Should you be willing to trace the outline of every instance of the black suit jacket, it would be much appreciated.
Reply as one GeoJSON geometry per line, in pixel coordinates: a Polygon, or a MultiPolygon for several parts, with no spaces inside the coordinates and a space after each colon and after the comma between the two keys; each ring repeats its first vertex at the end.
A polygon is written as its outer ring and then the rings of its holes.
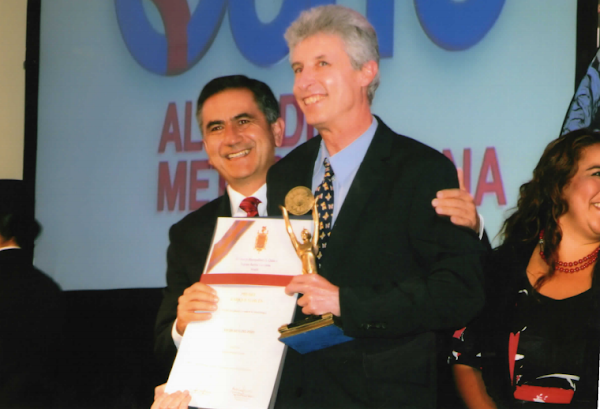
{"type": "Polygon", "coordinates": [[[216,223],[218,217],[231,217],[229,195],[225,194],[197,210],[189,214],[180,221],[172,226],[169,232],[170,244],[167,251],[167,285],[157,317],[155,329],[155,353],[166,373],[170,370],[177,352],[171,334],[172,326],[177,316],[178,299],[186,288],[199,281],[205,265],[216,223]]]}
{"type": "Polygon", "coordinates": [[[0,408],[12,408],[53,407],[53,397],[60,386],[56,384],[57,369],[64,318],[64,305],[61,290],[54,281],[33,267],[24,250],[12,249],[0,251],[0,408]]]}
{"type": "MultiPolygon", "coordinates": [[[[463,326],[478,313],[484,302],[481,261],[486,251],[472,231],[454,226],[447,218],[437,216],[431,204],[438,190],[458,187],[455,167],[442,154],[412,139],[395,134],[378,118],[379,126],[337,217],[319,273],[340,288],[341,315],[345,333],[356,340],[305,355],[288,350],[277,403],[279,407],[435,407],[435,330],[457,328],[463,326]]],[[[278,205],[283,204],[286,193],[296,185],[311,188],[314,163],[318,154],[321,138],[315,137],[297,148],[271,168],[267,177],[269,215],[281,214],[278,205]]]]}

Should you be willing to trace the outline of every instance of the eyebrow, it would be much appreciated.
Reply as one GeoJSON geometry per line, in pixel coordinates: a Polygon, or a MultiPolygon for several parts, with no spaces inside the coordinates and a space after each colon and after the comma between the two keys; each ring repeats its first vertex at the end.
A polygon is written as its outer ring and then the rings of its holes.
{"type": "Polygon", "coordinates": [[[254,119],[255,117],[255,116],[245,112],[240,114],[239,114],[233,117],[234,120],[236,120],[244,118],[254,119]]]}
{"type": "MultiPolygon", "coordinates": [[[[325,59],[327,58],[325,54],[322,54],[315,57],[314,56],[314,60],[318,61],[319,60],[325,59]]],[[[297,61],[294,61],[290,64],[292,68],[299,65],[303,65],[302,63],[297,61]]]]}
{"type": "MultiPolygon", "coordinates": [[[[238,120],[244,118],[254,119],[256,117],[255,116],[245,112],[237,115],[232,118],[232,120],[238,120]]],[[[218,125],[222,125],[226,122],[223,120],[214,120],[207,123],[205,129],[209,129],[213,126],[218,125]]]]}
{"type": "Polygon", "coordinates": [[[205,127],[206,130],[210,129],[212,126],[216,125],[220,125],[224,124],[224,121],[220,120],[214,120],[209,122],[208,122],[205,127]]]}

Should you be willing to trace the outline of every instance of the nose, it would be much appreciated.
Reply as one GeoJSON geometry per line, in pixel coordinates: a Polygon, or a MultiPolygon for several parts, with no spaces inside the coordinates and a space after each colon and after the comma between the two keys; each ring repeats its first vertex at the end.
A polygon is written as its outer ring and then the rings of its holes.
{"type": "Polygon", "coordinates": [[[296,73],[295,78],[294,87],[300,90],[305,90],[309,88],[312,83],[314,83],[314,72],[310,68],[306,67],[300,72],[296,73]]]}
{"type": "Polygon", "coordinates": [[[241,142],[242,141],[242,137],[237,126],[234,124],[230,124],[226,126],[225,125],[224,135],[224,139],[225,143],[229,146],[233,146],[241,142]]]}

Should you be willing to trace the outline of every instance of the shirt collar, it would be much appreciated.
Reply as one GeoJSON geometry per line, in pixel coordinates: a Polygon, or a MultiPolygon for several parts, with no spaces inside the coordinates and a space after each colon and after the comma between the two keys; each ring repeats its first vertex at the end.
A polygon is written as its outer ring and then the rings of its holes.
{"type": "Polygon", "coordinates": [[[376,132],[378,125],[376,118],[372,115],[372,123],[366,131],[349,145],[334,155],[330,156],[322,139],[318,157],[312,174],[324,173],[323,166],[324,159],[328,158],[336,178],[343,180],[354,172],[363,160],[376,132]]]}
{"type": "Polygon", "coordinates": [[[16,246],[6,246],[8,247],[4,247],[0,248],[0,251],[7,250],[21,249],[20,247],[16,246]]]}
{"type": "MultiPolygon", "coordinates": [[[[227,191],[230,201],[231,211],[232,217],[246,217],[246,213],[239,207],[243,199],[247,197],[236,191],[229,185],[227,185],[227,191]]],[[[249,196],[255,197],[261,201],[258,206],[259,217],[263,217],[266,216],[267,196],[267,191],[266,184],[263,184],[258,190],[249,196]]]]}

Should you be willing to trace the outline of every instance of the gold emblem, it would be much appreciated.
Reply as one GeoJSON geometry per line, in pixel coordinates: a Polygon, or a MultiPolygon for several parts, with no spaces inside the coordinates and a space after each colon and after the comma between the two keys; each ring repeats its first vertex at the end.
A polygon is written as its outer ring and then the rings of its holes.
{"type": "Polygon", "coordinates": [[[265,226],[263,226],[261,231],[257,231],[257,236],[255,242],[255,248],[259,253],[266,248],[266,244],[268,239],[268,231],[265,226]]]}
{"type": "Polygon", "coordinates": [[[285,207],[290,214],[297,215],[303,215],[312,209],[315,199],[310,189],[306,187],[302,186],[297,186],[289,191],[285,198],[285,207]]]}

